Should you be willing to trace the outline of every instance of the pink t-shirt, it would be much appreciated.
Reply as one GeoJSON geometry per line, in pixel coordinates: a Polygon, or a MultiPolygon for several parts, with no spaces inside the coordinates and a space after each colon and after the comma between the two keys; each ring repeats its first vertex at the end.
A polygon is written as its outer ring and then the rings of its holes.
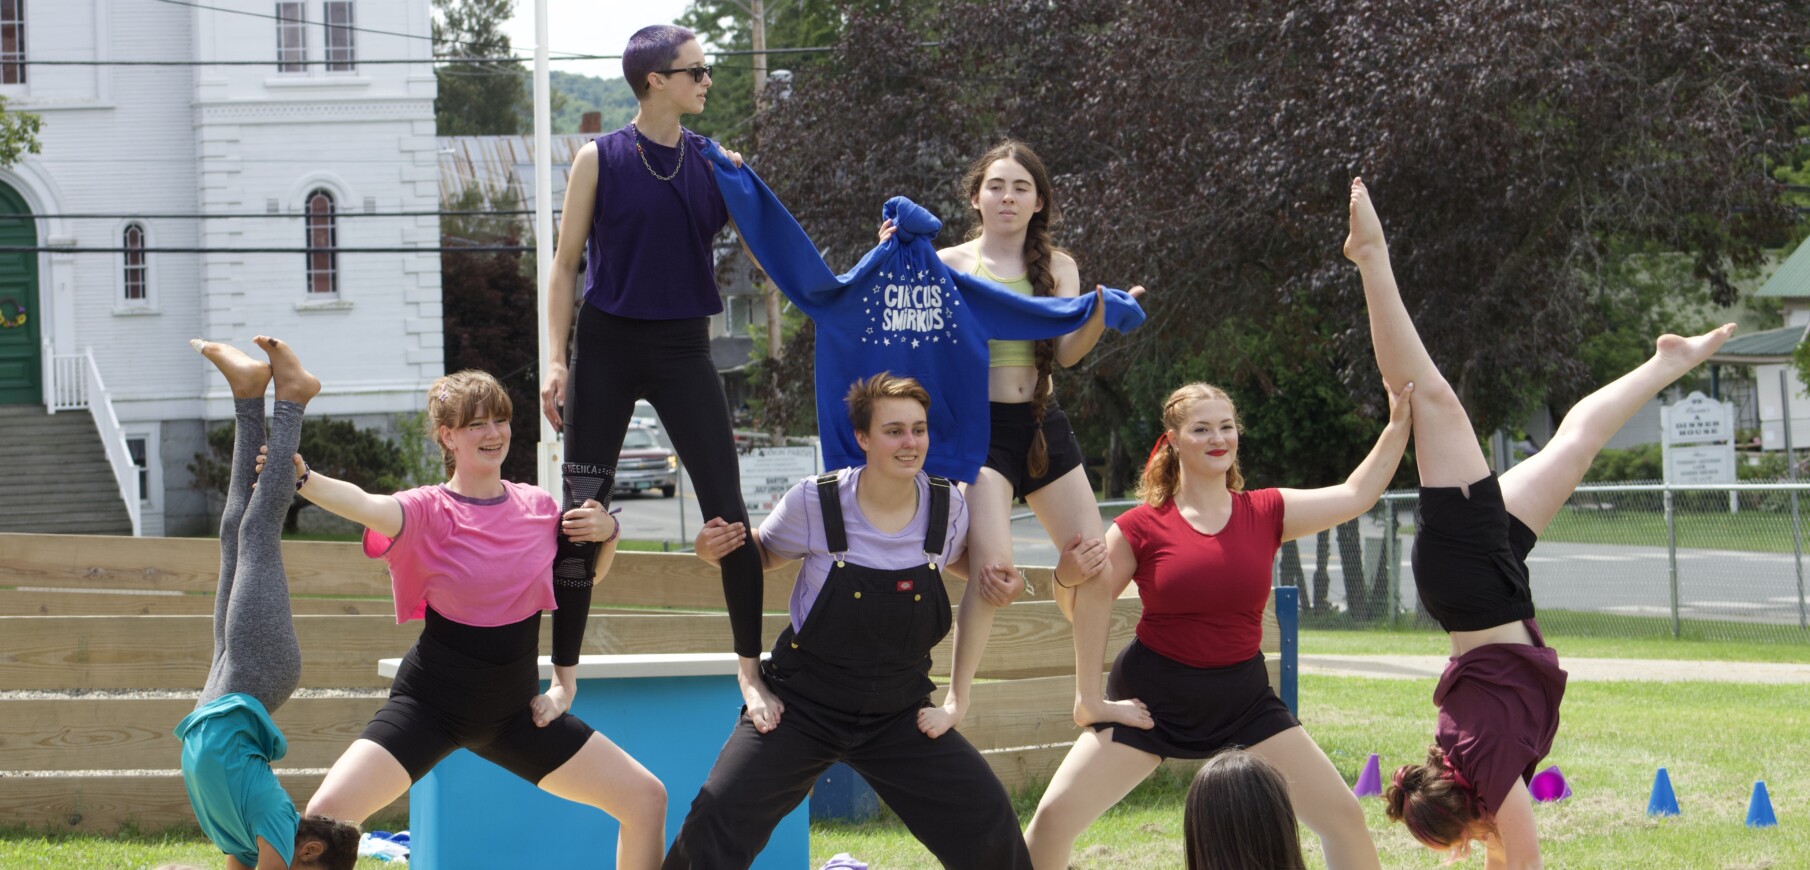
{"type": "Polygon", "coordinates": [[[557,544],[559,506],[549,494],[535,486],[504,481],[505,495],[490,499],[473,499],[453,492],[443,485],[420,487],[395,494],[403,510],[403,527],[394,540],[366,529],[362,543],[366,556],[384,559],[389,566],[398,623],[425,617],[427,606],[458,623],[489,628],[521,621],[536,612],[556,608],[550,571],[557,544]]]}

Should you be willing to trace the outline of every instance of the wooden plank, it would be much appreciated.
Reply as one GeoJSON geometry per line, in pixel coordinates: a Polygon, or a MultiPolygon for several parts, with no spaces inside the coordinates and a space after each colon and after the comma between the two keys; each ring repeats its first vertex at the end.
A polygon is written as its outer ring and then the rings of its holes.
{"type": "MultiPolygon", "coordinates": [[[[0,584],[133,589],[212,593],[218,584],[219,548],[217,539],[25,534],[0,534],[0,584]]],[[[284,564],[293,595],[389,595],[389,581],[384,562],[366,558],[356,543],[287,541],[282,544],[284,564]]]]}
{"type": "MultiPolygon", "coordinates": [[[[86,616],[0,617],[0,686],[15,689],[199,689],[205,681],[212,655],[212,616],[86,616]]],[[[309,687],[382,687],[389,682],[376,674],[377,659],[402,655],[416,638],[422,624],[418,621],[399,626],[388,616],[302,616],[294,618],[303,658],[302,685],[309,687]]]]}
{"type": "MultiPolygon", "coordinates": [[[[191,615],[211,615],[216,601],[213,595],[136,593],[125,590],[65,591],[38,591],[47,587],[29,587],[22,589],[0,589],[0,616],[191,615]]],[[[391,599],[291,598],[292,612],[298,615],[381,615],[394,613],[391,599]]]]}
{"type": "MultiPolygon", "coordinates": [[[[128,821],[147,831],[181,825],[194,826],[194,815],[179,773],[147,775],[0,776],[0,816],[7,824],[60,832],[111,834],[128,821]]],[[[318,790],[324,772],[295,773],[278,771],[278,777],[299,809],[318,790]]],[[[405,795],[374,815],[378,818],[406,817],[409,797],[405,795]]]]}
{"type": "Polygon", "coordinates": [[[1028,748],[1001,750],[982,753],[990,767],[1009,792],[1017,792],[1040,786],[1048,782],[1072,747],[1068,743],[1028,748]]]}
{"type": "MultiPolygon", "coordinates": [[[[43,771],[68,770],[125,770],[179,768],[181,746],[171,730],[194,707],[192,698],[159,698],[78,697],[74,698],[0,700],[0,764],[10,770],[43,771]]],[[[274,766],[280,769],[329,767],[358,736],[385,697],[327,697],[323,698],[292,698],[272,716],[288,742],[288,754],[274,766]]]]}
{"type": "MultiPolygon", "coordinates": [[[[1071,742],[1081,731],[1073,722],[1074,676],[1048,677],[980,683],[974,685],[968,710],[959,730],[970,742],[983,751],[1005,748],[1071,742]]],[[[940,705],[946,697],[946,686],[933,694],[933,702],[940,705]]]]}

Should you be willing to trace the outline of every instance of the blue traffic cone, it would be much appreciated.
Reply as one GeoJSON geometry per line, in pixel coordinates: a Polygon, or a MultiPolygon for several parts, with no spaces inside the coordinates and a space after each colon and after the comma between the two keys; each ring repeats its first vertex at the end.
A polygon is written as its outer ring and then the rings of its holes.
{"type": "Polygon", "coordinates": [[[1764,780],[1759,780],[1755,783],[1746,818],[1746,825],[1750,827],[1771,827],[1777,825],[1777,821],[1764,780]]]}
{"type": "Polygon", "coordinates": [[[1647,809],[1648,816],[1671,816],[1681,814],[1666,767],[1658,767],[1647,809]]]}

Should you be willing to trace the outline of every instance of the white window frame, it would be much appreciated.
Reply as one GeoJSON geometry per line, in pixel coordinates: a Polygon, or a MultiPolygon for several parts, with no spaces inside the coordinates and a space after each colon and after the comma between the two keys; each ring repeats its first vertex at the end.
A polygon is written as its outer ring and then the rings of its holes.
{"type": "MultiPolygon", "coordinates": [[[[126,294],[127,288],[126,276],[127,254],[123,252],[115,255],[113,272],[115,289],[113,312],[118,315],[153,314],[158,312],[159,299],[158,288],[158,258],[145,254],[143,268],[144,288],[145,294],[143,299],[129,299],[126,294]]],[[[117,247],[125,248],[125,235],[131,228],[137,227],[141,233],[142,247],[148,249],[155,248],[155,233],[150,221],[127,219],[119,222],[115,227],[113,236],[117,247]]]]}
{"type": "Polygon", "coordinates": [[[144,465],[138,466],[141,482],[141,506],[153,511],[161,511],[163,502],[162,471],[161,463],[158,459],[160,446],[161,424],[157,422],[127,424],[122,429],[122,434],[127,443],[129,452],[131,442],[137,440],[144,442],[144,465]]]}
{"type": "Polygon", "coordinates": [[[330,74],[357,73],[356,51],[356,19],[353,0],[322,0],[322,14],[324,71],[330,74]],[[336,12],[343,12],[345,17],[342,21],[334,21],[336,12]],[[335,37],[343,39],[343,45],[335,45],[335,37]]]}
{"type": "Polygon", "coordinates": [[[322,185],[311,188],[303,197],[304,233],[304,246],[310,250],[304,255],[306,259],[304,298],[311,300],[330,300],[340,298],[340,270],[337,252],[339,245],[337,226],[337,215],[344,210],[339,208],[340,198],[332,188],[322,185]],[[326,246],[316,245],[317,228],[313,225],[315,200],[317,196],[325,196],[329,204],[327,229],[328,235],[326,246]],[[316,270],[315,262],[320,250],[327,251],[328,262],[325,271],[328,276],[329,289],[325,291],[316,291],[316,277],[322,270],[316,270]]]}
{"type": "Polygon", "coordinates": [[[26,18],[26,0],[0,0],[0,31],[9,26],[16,27],[17,51],[8,53],[0,49],[0,87],[13,92],[22,91],[30,81],[29,67],[22,62],[28,58],[26,18]],[[16,17],[8,21],[4,16],[4,5],[11,5],[16,17]],[[5,80],[8,73],[16,74],[16,78],[10,82],[5,80]]]}
{"type": "Polygon", "coordinates": [[[286,75],[307,74],[310,70],[306,40],[307,24],[306,18],[307,4],[304,0],[286,0],[275,3],[276,25],[277,73],[286,75]],[[284,17],[289,10],[294,12],[300,17],[294,18],[284,17]],[[286,40],[293,37],[293,45],[286,40]]]}

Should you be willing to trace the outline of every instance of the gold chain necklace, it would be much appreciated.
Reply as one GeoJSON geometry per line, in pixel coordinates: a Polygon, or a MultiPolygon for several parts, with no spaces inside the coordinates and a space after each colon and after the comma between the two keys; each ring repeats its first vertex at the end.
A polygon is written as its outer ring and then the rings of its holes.
{"type": "Polygon", "coordinates": [[[660,181],[669,182],[677,175],[682,168],[685,155],[685,142],[682,130],[678,146],[678,160],[673,171],[669,174],[662,176],[652,166],[647,157],[641,141],[644,137],[639,131],[638,126],[630,124],[636,135],[636,150],[647,171],[660,181]]]}

